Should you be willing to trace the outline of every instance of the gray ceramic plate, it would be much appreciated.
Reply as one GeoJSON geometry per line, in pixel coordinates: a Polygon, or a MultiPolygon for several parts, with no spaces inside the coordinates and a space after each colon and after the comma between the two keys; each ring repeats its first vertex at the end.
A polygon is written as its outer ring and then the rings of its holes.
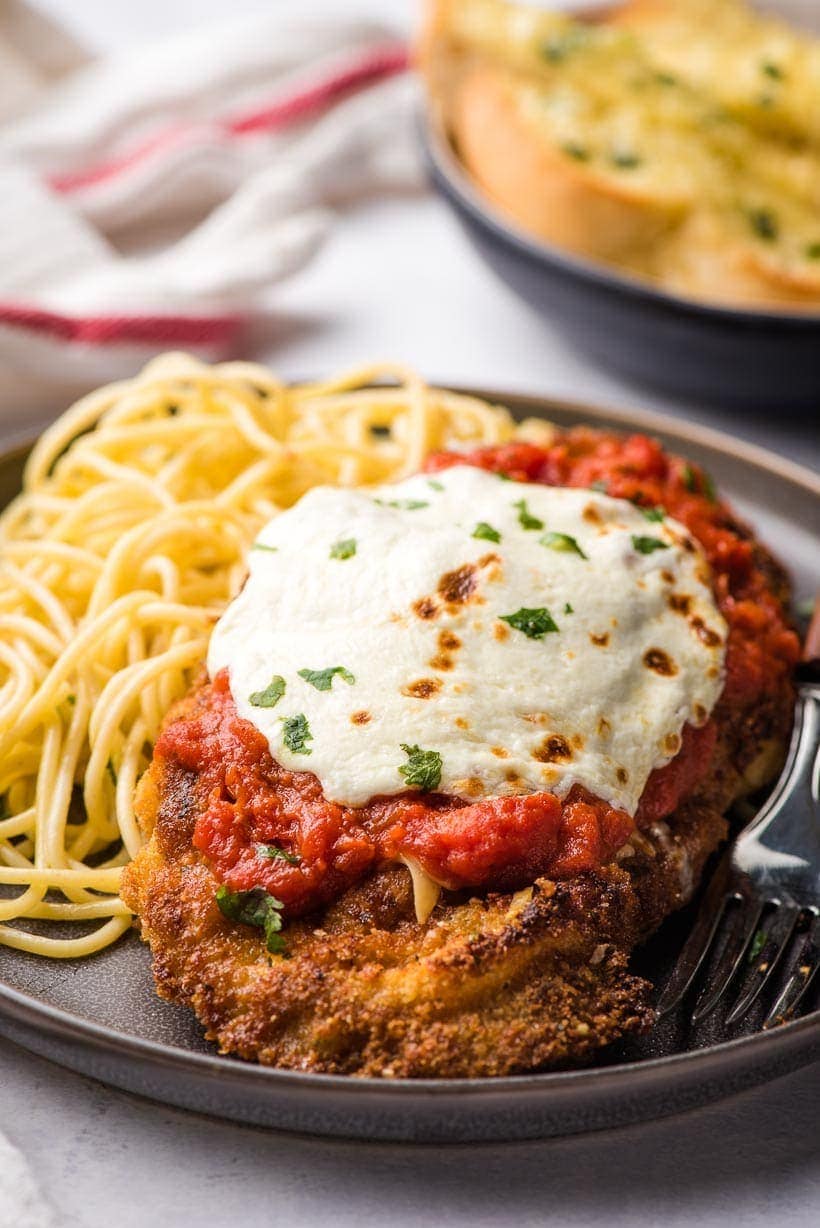
{"type": "MultiPolygon", "coordinates": [[[[275,1071],[221,1056],[203,1039],[192,1014],[161,1002],[154,993],[147,952],[134,933],[114,948],[82,961],[55,964],[0,947],[0,1033],[29,1049],[88,1076],[165,1103],[218,1115],[245,1123],[319,1134],[389,1140],[458,1141],[518,1139],[588,1131],[671,1114],[794,1070],[820,1056],[820,1014],[815,996],[805,1016],[769,1033],[755,1033],[756,1019],[748,1020],[745,1033],[726,1034],[718,1017],[694,1032],[681,1019],[668,1021],[649,1037],[608,1052],[593,1068],[494,1080],[381,1081],[275,1071]]],[[[717,433],[646,415],[623,413],[482,391],[520,413],[544,415],[563,425],[582,421],[647,430],[707,468],[740,511],[747,516],[792,572],[798,599],[810,597],[817,589],[816,545],[820,484],[809,472],[717,433]]],[[[671,920],[634,961],[639,970],[660,981],[683,941],[692,914],[690,909],[671,920]]],[[[24,451],[0,458],[0,503],[18,491],[24,451]]]]}

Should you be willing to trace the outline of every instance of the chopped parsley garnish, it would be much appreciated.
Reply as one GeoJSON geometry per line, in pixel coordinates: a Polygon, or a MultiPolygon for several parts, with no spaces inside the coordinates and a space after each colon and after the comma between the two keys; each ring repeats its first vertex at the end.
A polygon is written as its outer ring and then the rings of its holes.
{"type": "Polygon", "coordinates": [[[665,510],[661,505],[649,508],[641,508],[639,509],[647,520],[651,522],[662,522],[665,517],[665,510]]]}
{"type": "Polygon", "coordinates": [[[701,481],[704,494],[708,501],[713,503],[717,502],[717,494],[713,479],[708,473],[703,472],[701,481]]]}
{"type": "Polygon", "coordinates": [[[656,537],[632,535],[631,539],[634,548],[639,552],[643,554],[649,554],[657,550],[668,549],[669,544],[656,537]]]}
{"type": "Polygon", "coordinates": [[[563,533],[550,531],[540,538],[540,544],[558,552],[574,553],[587,561],[588,557],[574,537],[563,533]]]}
{"type": "Polygon", "coordinates": [[[374,501],[381,506],[385,506],[407,511],[417,510],[428,507],[429,503],[425,501],[409,499],[401,500],[384,501],[376,498],[374,501]]]}
{"type": "Polygon", "coordinates": [[[408,784],[417,786],[424,790],[434,790],[440,783],[443,763],[441,753],[431,750],[423,750],[416,745],[401,744],[401,748],[408,757],[408,762],[398,769],[408,784]]]}
{"type": "Polygon", "coordinates": [[[427,484],[430,488],[436,491],[441,492],[445,489],[444,485],[440,482],[436,480],[432,479],[428,479],[427,484]]]}
{"type": "Polygon", "coordinates": [[[805,249],[805,258],[812,261],[820,260],[820,241],[816,241],[807,245],[805,249]]]}
{"type": "Polygon", "coordinates": [[[765,931],[761,929],[755,933],[751,943],[747,959],[749,963],[753,963],[761,953],[765,945],[767,936],[765,931]]]}
{"type": "Polygon", "coordinates": [[[529,531],[536,531],[544,528],[544,523],[529,512],[526,501],[523,498],[512,505],[519,513],[518,517],[521,527],[529,531]]]}
{"type": "Polygon", "coordinates": [[[541,46],[541,52],[543,56],[549,63],[556,64],[562,63],[571,53],[583,47],[588,42],[588,36],[586,30],[579,26],[572,25],[564,32],[550,36],[541,46]]]}
{"type": "Polygon", "coordinates": [[[573,607],[568,601],[564,607],[564,614],[570,614],[574,613],[573,607]]]}
{"type": "Polygon", "coordinates": [[[642,164],[643,160],[640,156],[632,152],[626,151],[616,151],[611,156],[612,164],[619,169],[634,169],[638,167],[642,164]]]}
{"type": "Polygon", "coordinates": [[[297,865],[301,863],[301,856],[287,851],[274,844],[262,843],[255,843],[255,850],[257,857],[266,860],[282,860],[291,865],[297,865]]]}
{"type": "Polygon", "coordinates": [[[771,209],[760,208],[748,211],[749,224],[757,237],[766,242],[774,242],[779,236],[779,225],[776,215],[771,209]]]}
{"type": "Polygon", "coordinates": [[[717,501],[716,488],[710,475],[703,470],[699,476],[688,463],[682,471],[682,481],[687,490],[693,493],[703,493],[708,500],[713,503],[717,501]]]}
{"type": "Polygon", "coordinates": [[[338,674],[348,685],[353,685],[356,681],[354,676],[345,667],[337,666],[319,670],[302,669],[298,671],[298,675],[319,691],[330,691],[333,679],[338,674]]]}
{"type": "Polygon", "coordinates": [[[678,84],[678,78],[672,74],[664,71],[655,72],[655,81],[659,84],[666,86],[674,86],[678,84]]]}
{"type": "Polygon", "coordinates": [[[763,74],[774,80],[782,81],[785,75],[783,69],[775,63],[770,61],[765,61],[761,63],[761,70],[763,74]]]}
{"type": "Polygon", "coordinates": [[[310,755],[312,751],[306,746],[307,742],[313,739],[306,716],[301,713],[294,716],[283,719],[283,740],[286,747],[294,754],[310,755]]]}
{"type": "Polygon", "coordinates": [[[283,924],[281,912],[285,905],[281,901],[260,887],[245,891],[233,892],[223,884],[216,891],[216,901],[219,909],[226,918],[264,930],[267,950],[272,953],[282,953],[285,949],[285,940],[280,932],[283,924]]]}
{"type": "Polygon", "coordinates": [[[270,552],[278,552],[278,547],[259,542],[254,542],[251,548],[255,550],[270,552]]]}
{"type": "Polygon", "coordinates": [[[255,707],[270,708],[274,707],[285,694],[286,686],[285,679],[279,675],[274,675],[269,684],[264,690],[252,693],[249,697],[249,703],[255,707]]]}
{"type": "Polygon", "coordinates": [[[514,613],[504,616],[499,616],[501,620],[507,623],[515,629],[520,631],[529,638],[540,639],[547,633],[560,631],[547,608],[522,608],[514,613]]]}
{"type": "Polygon", "coordinates": [[[478,522],[472,534],[473,539],[486,540],[496,543],[501,541],[501,533],[486,522],[478,522]]]}
{"type": "Polygon", "coordinates": [[[682,472],[682,480],[686,489],[692,493],[696,493],[698,488],[695,472],[689,464],[686,464],[682,472]]]}
{"type": "Polygon", "coordinates": [[[332,559],[344,560],[355,556],[357,549],[357,543],[355,539],[345,539],[337,542],[330,547],[329,557],[332,559]]]}
{"type": "Polygon", "coordinates": [[[494,475],[501,481],[510,482],[514,480],[510,475],[505,472],[501,471],[495,471],[494,475]]]}
{"type": "Polygon", "coordinates": [[[590,152],[587,147],[570,141],[562,146],[563,152],[575,160],[581,162],[587,162],[590,158],[590,152]]]}
{"type": "Polygon", "coordinates": [[[607,481],[599,479],[590,484],[588,489],[602,494],[607,494],[609,487],[607,481]]]}

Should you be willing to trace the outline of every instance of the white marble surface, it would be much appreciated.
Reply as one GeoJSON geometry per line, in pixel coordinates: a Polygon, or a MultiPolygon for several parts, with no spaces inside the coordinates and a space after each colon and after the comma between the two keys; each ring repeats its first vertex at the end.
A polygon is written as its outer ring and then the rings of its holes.
{"type": "MultiPolygon", "coordinates": [[[[538,1225],[708,1228],[729,1222],[789,1228],[818,1223],[820,1213],[820,1065],[711,1107],[648,1125],[586,1137],[503,1147],[429,1149],[306,1140],[241,1128],[156,1106],[105,1088],[4,1044],[0,1049],[0,1109],[4,1128],[29,1161],[59,1224],[72,1228],[192,1227],[218,1222],[250,1228],[324,1225],[407,1228],[428,1221],[444,1225],[538,1225]]],[[[276,345],[262,355],[287,375],[313,374],[380,355],[418,364],[430,377],[516,388],[617,404],[660,408],[729,429],[801,461],[820,463],[816,425],[777,414],[738,417],[719,409],[676,405],[591,369],[482,268],[443,206],[429,196],[352,208],[315,264],[280,290],[281,330],[276,345]]],[[[226,11],[220,0],[118,0],[40,0],[90,41],[104,49],[143,40],[226,11]]],[[[412,0],[355,0],[356,9],[408,22],[412,0]]],[[[233,0],[232,12],[240,13],[287,0],[233,0]]],[[[353,8],[354,0],[324,0],[323,9],[353,8]]],[[[320,6],[298,0],[299,12],[320,12],[320,6]]]]}

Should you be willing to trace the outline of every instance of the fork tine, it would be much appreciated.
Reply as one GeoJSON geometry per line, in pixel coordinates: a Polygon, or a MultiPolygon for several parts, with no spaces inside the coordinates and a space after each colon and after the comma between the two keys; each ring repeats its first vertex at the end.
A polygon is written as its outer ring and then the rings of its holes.
{"type": "Polygon", "coordinates": [[[790,942],[801,911],[800,907],[792,902],[780,905],[767,921],[762,949],[752,962],[736,1002],[726,1020],[726,1026],[732,1025],[745,1016],[764,988],[790,942]]]}
{"type": "Polygon", "coordinates": [[[718,965],[695,1005],[691,1019],[692,1024],[696,1025],[712,1012],[723,997],[733,980],[742,961],[759,923],[763,908],[763,901],[746,899],[744,908],[735,919],[719,961],[718,965]]]}
{"type": "Polygon", "coordinates": [[[769,1029],[785,1021],[795,1013],[812,980],[820,965],[820,914],[816,911],[812,911],[809,928],[802,936],[792,966],[792,972],[763,1024],[763,1029],[769,1029]]]}
{"type": "Polygon", "coordinates": [[[726,894],[728,863],[725,859],[718,868],[710,882],[702,902],[694,925],[656,1005],[658,1017],[663,1018],[678,1007],[687,993],[712,945],[717,930],[731,896],[726,894]]]}

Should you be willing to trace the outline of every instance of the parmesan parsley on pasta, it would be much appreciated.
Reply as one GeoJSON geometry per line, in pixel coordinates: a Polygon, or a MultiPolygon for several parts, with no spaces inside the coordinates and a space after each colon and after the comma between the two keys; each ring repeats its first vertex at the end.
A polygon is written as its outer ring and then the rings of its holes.
{"type": "Polygon", "coordinates": [[[115,941],[131,924],[131,913],[117,895],[120,872],[142,843],[131,800],[164,716],[203,666],[212,626],[243,583],[248,549],[261,525],[317,485],[361,486],[393,481],[417,471],[428,451],[502,442],[518,436],[547,441],[552,429],[541,421],[515,425],[507,411],[474,398],[429,387],[413,372],[389,364],[360,369],[326,382],[287,387],[264,367],[236,362],[209,367],[182,354],[155,359],[138,378],[111,385],[81,400],[45,433],[28,459],[23,492],[0,518],[0,943],[38,954],[67,958],[89,954],[115,941]]]}

